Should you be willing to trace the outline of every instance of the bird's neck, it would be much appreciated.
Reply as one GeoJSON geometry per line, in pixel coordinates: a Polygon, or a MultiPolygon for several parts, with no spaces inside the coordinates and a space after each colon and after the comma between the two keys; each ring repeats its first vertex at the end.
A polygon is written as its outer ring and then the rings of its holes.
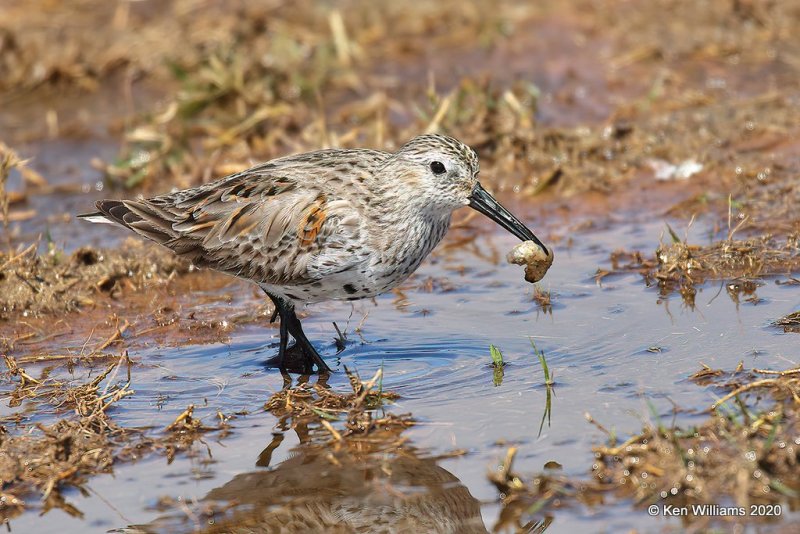
{"type": "Polygon", "coordinates": [[[420,180],[415,174],[393,166],[394,162],[390,162],[384,169],[372,175],[374,181],[368,185],[374,200],[368,207],[371,220],[376,223],[372,227],[371,236],[376,250],[381,250],[384,260],[393,261],[409,258],[418,259],[417,264],[441,241],[450,225],[451,210],[447,209],[443,210],[432,204],[426,194],[414,193],[422,190],[421,185],[415,181],[420,180]],[[386,180],[387,175],[393,175],[391,182],[386,180]]]}
{"type": "Polygon", "coordinates": [[[414,270],[442,239],[448,230],[450,223],[450,213],[441,213],[431,214],[424,211],[411,208],[400,210],[386,210],[392,213],[385,213],[380,216],[381,222],[373,236],[376,243],[376,250],[382,250],[381,256],[388,262],[395,264],[411,264],[414,270]]]}

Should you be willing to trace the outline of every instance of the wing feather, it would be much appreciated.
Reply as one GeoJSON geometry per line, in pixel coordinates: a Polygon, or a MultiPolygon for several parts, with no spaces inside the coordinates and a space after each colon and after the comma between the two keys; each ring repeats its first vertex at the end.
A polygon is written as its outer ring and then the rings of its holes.
{"type": "MultiPolygon", "coordinates": [[[[363,258],[356,250],[362,221],[359,206],[342,187],[342,162],[335,158],[353,157],[353,151],[323,151],[269,162],[209,184],[147,199],[127,200],[105,200],[97,202],[98,214],[89,214],[95,218],[100,216],[124,226],[191,259],[194,263],[251,279],[263,284],[300,285],[316,281],[328,273],[345,271],[363,258]]],[[[370,166],[379,163],[387,154],[371,151],[360,151],[353,172],[370,172],[370,166]]]]}

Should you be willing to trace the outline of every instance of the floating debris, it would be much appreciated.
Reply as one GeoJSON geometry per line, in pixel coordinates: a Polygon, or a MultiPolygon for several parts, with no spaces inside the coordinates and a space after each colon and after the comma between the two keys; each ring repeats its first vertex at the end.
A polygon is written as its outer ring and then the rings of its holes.
{"type": "Polygon", "coordinates": [[[800,332],[800,310],[789,314],[774,322],[775,326],[783,327],[785,332],[800,332]]]}
{"type": "Polygon", "coordinates": [[[396,427],[406,428],[414,424],[410,414],[397,415],[382,411],[383,404],[399,398],[396,393],[383,390],[382,385],[383,372],[380,368],[372,378],[364,383],[357,374],[345,369],[353,391],[341,394],[328,389],[324,381],[311,385],[306,382],[301,382],[295,387],[288,387],[272,395],[266,404],[266,409],[282,420],[288,420],[292,426],[313,424],[316,428],[325,430],[326,441],[342,444],[351,439],[357,440],[377,430],[396,427]]]}
{"type": "Polygon", "coordinates": [[[11,355],[4,355],[9,377],[19,379],[14,390],[2,394],[13,408],[25,402],[45,402],[61,411],[67,410],[73,414],[57,419],[53,424],[27,423],[13,416],[6,417],[0,429],[0,480],[4,481],[0,501],[0,519],[7,520],[21,513],[27,508],[41,509],[43,513],[52,508],[60,508],[70,515],[82,517],[82,512],[66,500],[63,491],[71,486],[82,491],[89,478],[100,473],[111,473],[116,462],[137,460],[152,453],[164,454],[170,463],[177,454],[190,452],[197,441],[202,443],[204,434],[214,431],[221,440],[230,432],[229,417],[218,413],[218,425],[204,426],[193,415],[193,406],[188,407],[161,435],[140,429],[121,426],[110,417],[110,412],[121,400],[134,394],[131,378],[132,363],[126,352],[88,382],[76,384],[52,376],[50,370],[45,370],[38,379],[26,373],[11,355]],[[125,381],[119,381],[116,377],[122,369],[127,369],[125,381]]]}

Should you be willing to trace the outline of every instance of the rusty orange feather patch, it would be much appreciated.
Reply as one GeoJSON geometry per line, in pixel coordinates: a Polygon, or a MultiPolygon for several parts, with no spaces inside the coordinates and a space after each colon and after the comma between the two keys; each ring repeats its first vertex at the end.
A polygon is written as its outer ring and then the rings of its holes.
{"type": "Polygon", "coordinates": [[[324,208],[326,201],[325,195],[320,195],[308,208],[298,230],[298,235],[301,246],[310,246],[315,240],[323,225],[326,220],[327,214],[324,208]]]}

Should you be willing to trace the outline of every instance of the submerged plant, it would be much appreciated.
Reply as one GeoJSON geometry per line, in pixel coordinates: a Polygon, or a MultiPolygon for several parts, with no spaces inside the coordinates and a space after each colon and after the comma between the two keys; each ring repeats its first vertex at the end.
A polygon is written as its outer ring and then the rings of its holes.
{"type": "Polygon", "coordinates": [[[492,360],[491,366],[494,370],[493,375],[493,382],[496,387],[501,385],[504,375],[504,368],[506,364],[504,361],[501,351],[494,345],[490,344],[490,353],[492,360]]]}
{"type": "Polygon", "coordinates": [[[531,337],[530,341],[534,352],[538,358],[544,372],[545,384],[548,388],[554,385],[554,376],[551,374],[543,351],[541,351],[536,347],[535,343],[531,337]]]}
{"type": "Polygon", "coordinates": [[[492,366],[496,368],[498,367],[502,368],[505,364],[501,351],[495,346],[490,344],[489,349],[490,347],[490,353],[492,360],[492,366]]]}
{"type": "Polygon", "coordinates": [[[546,395],[545,406],[538,433],[540,437],[546,420],[549,427],[551,422],[552,404],[552,397],[554,392],[553,387],[555,383],[552,375],[550,372],[544,353],[536,347],[535,343],[531,337],[530,341],[534,352],[538,358],[544,373],[544,384],[546,388],[546,395]]]}

